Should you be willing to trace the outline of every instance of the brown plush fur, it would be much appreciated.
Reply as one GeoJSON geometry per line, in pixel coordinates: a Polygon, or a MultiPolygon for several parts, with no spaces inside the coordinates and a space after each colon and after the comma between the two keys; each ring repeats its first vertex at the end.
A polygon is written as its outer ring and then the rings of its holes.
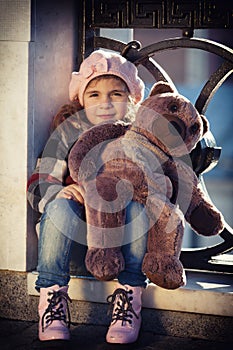
{"type": "Polygon", "coordinates": [[[130,128],[122,123],[98,125],[85,132],[72,148],[69,158],[69,167],[73,180],[83,185],[85,189],[85,201],[87,224],[87,235],[88,251],[86,257],[86,265],[89,271],[97,278],[101,280],[107,280],[115,278],[124,268],[124,259],[120,248],[124,241],[125,206],[132,200],[142,203],[146,208],[151,225],[148,234],[148,249],[143,261],[143,271],[152,282],[164,288],[175,289],[185,284],[185,276],[183,267],[179,259],[184,229],[184,220],[188,222],[197,233],[208,236],[218,234],[224,229],[224,221],[222,215],[209,200],[199,186],[197,177],[188,163],[188,155],[208,129],[208,123],[205,117],[200,115],[189,100],[174,91],[168,83],[158,82],[153,87],[149,96],[142,104],[138,111],[135,122],[130,128]],[[186,162],[180,159],[187,155],[186,162]]]}

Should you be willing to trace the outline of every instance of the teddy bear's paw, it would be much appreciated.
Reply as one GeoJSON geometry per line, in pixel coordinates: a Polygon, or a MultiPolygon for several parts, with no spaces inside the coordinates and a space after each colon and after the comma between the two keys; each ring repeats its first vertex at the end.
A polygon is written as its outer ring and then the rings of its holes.
{"type": "Polygon", "coordinates": [[[106,281],[111,280],[117,277],[120,272],[124,269],[124,259],[122,254],[119,248],[89,248],[86,255],[85,262],[87,270],[93,274],[93,276],[100,280],[106,281]]]}
{"type": "Polygon", "coordinates": [[[144,258],[143,263],[142,269],[151,282],[163,288],[170,289],[176,289],[186,284],[186,280],[185,273],[182,265],[178,258],[173,256],[159,256],[153,253],[147,253],[144,258]]]}
{"type": "Polygon", "coordinates": [[[190,219],[190,223],[192,227],[197,232],[202,235],[206,236],[210,236],[218,234],[224,229],[225,224],[224,219],[221,213],[217,210],[209,205],[205,203],[200,203],[198,207],[192,212],[190,219]]]}

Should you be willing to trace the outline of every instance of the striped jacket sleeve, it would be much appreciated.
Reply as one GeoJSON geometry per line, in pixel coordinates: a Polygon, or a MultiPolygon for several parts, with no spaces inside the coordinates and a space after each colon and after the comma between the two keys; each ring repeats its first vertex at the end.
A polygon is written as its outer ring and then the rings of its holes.
{"type": "Polygon", "coordinates": [[[63,122],[50,137],[46,145],[42,154],[39,158],[35,169],[28,181],[27,188],[27,198],[32,208],[36,211],[43,213],[46,204],[55,198],[57,194],[66,184],[66,180],[69,175],[68,165],[67,160],[69,152],[73,144],[79,136],[82,130],[77,128],[69,122],[63,122]]]}

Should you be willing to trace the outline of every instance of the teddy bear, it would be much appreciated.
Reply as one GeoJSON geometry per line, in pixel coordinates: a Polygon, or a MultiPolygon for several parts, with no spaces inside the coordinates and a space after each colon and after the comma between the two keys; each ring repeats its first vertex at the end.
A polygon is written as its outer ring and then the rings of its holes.
{"type": "Polygon", "coordinates": [[[168,83],[160,81],[153,85],[149,95],[141,104],[136,114],[135,121],[130,125],[120,122],[99,124],[84,132],[72,148],[68,158],[70,173],[73,180],[83,186],[85,194],[84,200],[85,204],[87,227],[87,252],[85,260],[87,269],[99,280],[108,280],[116,278],[120,271],[124,270],[124,259],[120,247],[126,242],[124,226],[125,220],[125,208],[130,201],[137,201],[143,204],[150,222],[147,241],[147,251],[143,259],[142,270],[151,282],[163,288],[170,289],[175,289],[185,285],[186,281],[184,268],[179,258],[181,250],[185,224],[185,220],[196,233],[206,236],[217,235],[224,229],[224,219],[221,213],[213,204],[202,189],[198,178],[193,170],[189,155],[198,142],[209,129],[209,124],[205,116],[199,114],[191,102],[168,83]]]}

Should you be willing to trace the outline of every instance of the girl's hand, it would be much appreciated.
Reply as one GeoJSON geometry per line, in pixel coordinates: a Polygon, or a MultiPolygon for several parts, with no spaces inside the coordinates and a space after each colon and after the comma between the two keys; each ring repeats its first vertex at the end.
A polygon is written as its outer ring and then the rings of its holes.
{"type": "Polygon", "coordinates": [[[76,201],[82,204],[84,204],[84,190],[82,186],[76,184],[72,184],[70,185],[65,187],[57,194],[56,198],[64,198],[76,201]]]}

